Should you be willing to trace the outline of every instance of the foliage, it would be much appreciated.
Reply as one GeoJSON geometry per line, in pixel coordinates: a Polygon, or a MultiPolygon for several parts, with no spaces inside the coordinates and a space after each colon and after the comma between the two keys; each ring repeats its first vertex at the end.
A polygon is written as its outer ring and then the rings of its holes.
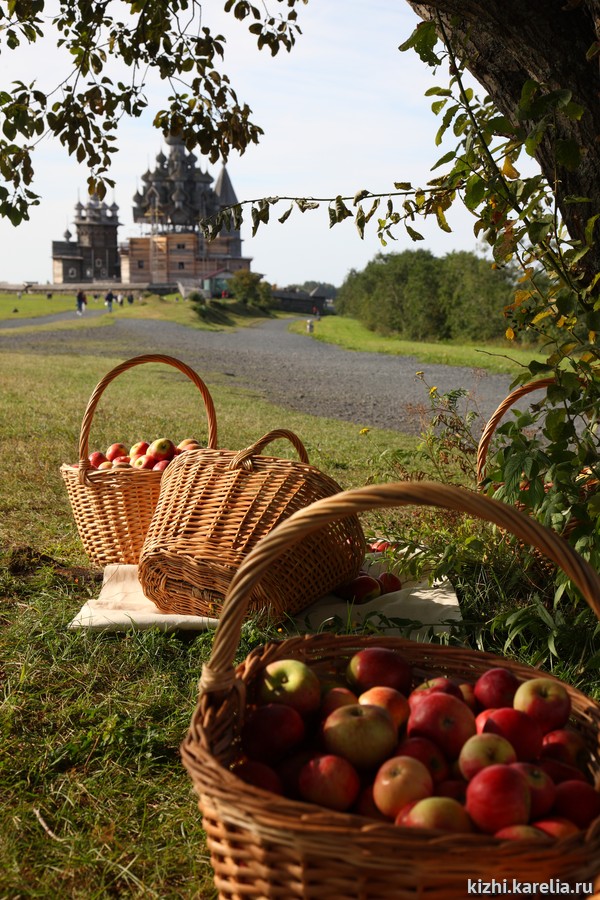
{"type": "Polygon", "coordinates": [[[270,284],[262,281],[262,275],[241,269],[235,272],[228,283],[229,290],[233,297],[234,297],[245,306],[250,305],[269,307],[272,301],[272,290],[270,284]]]}
{"type": "Polygon", "coordinates": [[[511,268],[492,270],[488,261],[470,252],[453,252],[440,259],[427,250],[406,250],[401,253],[378,254],[362,272],[351,271],[341,286],[336,302],[336,312],[356,318],[371,330],[412,340],[435,340],[486,341],[505,337],[502,310],[511,299],[514,291],[514,274],[511,268]]]}
{"type": "MultiPolygon", "coordinates": [[[[190,150],[197,147],[212,160],[227,159],[230,149],[244,150],[258,140],[263,130],[251,121],[249,105],[240,101],[227,75],[219,71],[218,64],[224,58],[226,39],[203,24],[203,5],[197,0],[148,0],[123,3],[64,0],[52,5],[41,0],[12,0],[0,7],[0,48],[15,52],[22,43],[34,44],[45,39],[54,41],[72,69],[60,85],[42,89],[37,78],[28,83],[16,82],[0,90],[0,176],[7,185],[0,184],[0,216],[7,216],[14,225],[29,217],[28,208],[40,202],[33,189],[35,146],[48,134],[58,137],[70,155],[89,167],[88,189],[102,198],[113,181],[108,177],[120,118],[124,115],[139,117],[148,105],[145,88],[153,71],[173,89],[166,108],[156,112],[153,124],[165,134],[181,136],[190,150]],[[129,78],[121,74],[124,66],[129,78]]],[[[277,16],[245,0],[226,0],[224,9],[240,21],[247,20],[259,48],[268,47],[274,56],[281,49],[290,50],[298,33],[296,5],[307,0],[280,0],[277,16]]]]}

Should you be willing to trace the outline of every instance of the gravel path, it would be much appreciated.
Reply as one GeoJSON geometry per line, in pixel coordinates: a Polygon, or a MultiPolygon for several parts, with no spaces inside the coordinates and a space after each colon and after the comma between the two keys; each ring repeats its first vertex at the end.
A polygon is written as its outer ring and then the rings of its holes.
{"type": "MultiPolygon", "coordinates": [[[[79,355],[87,352],[126,359],[140,353],[163,353],[175,356],[189,364],[208,382],[213,378],[260,392],[268,400],[288,408],[320,416],[353,422],[361,427],[370,426],[417,434],[421,429],[421,413],[428,405],[427,389],[414,373],[422,369],[429,385],[436,385],[440,393],[459,388],[467,389],[485,422],[509,391],[510,377],[473,369],[419,363],[418,358],[348,351],[288,331],[289,320],[278,319],[230,332],[214,332],[195,330],[174,324],[140,319],[120,319],[116,316],[114,326],[108,328],[46,331],[0,335],[0,351],[79,355]]],[[[33,320],[12,320],[0,322],[0,329],[73,320],[75,314],[66,313],[33,320]]],[[[86,316],[104,315],[104,311],[88,309],[86,316]]]]}

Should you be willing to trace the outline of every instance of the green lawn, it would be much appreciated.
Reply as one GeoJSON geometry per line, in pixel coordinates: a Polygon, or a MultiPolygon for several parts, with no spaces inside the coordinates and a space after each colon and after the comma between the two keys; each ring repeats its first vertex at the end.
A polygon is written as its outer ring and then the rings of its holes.
{"type": "MultiPolygon", "coordinates": [[[[487,369],[494,372],[513,374],[520,368],[535,359],[541,362],[545,361],[545,357],[533,351],[520,349],[507,341],[500,345],[492,345],[481,347],[458,344],[408,341],[392,336],[379,335],[369,330],[356,320],[340,316],[324,316],[318,321],[314,321],[313,339],[338,345],[349,350],[390,354],[415,357],[418,364],[439,364],[487,369]]],[[[293,323],[292,331],[306,334],[306,321],[293,323]]]]}

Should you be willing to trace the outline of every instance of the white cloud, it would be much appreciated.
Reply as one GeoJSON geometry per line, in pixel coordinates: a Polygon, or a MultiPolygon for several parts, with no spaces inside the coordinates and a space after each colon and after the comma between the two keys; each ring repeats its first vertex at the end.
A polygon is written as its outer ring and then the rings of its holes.
{"type": "MultiPolygon", "coordinates": [[[[228,39],[222,71],[228,72],[240,99],[253,108],[253,117],[266,131],[261,143],[241,156],[233,154],[227,166],[239,200],[275,195],[330,196],[340,193],[350,195],[363,186],[373,191],[388,190],[398,180],[424,184],[440,151],[433,145],[437,122],[423,93],[436,78],[412,51],[400,53],[397,46],[410,34],[417,20],[409,5],[397,3],[322,0],[299,8],[299,23],[303,32],[291,53],[271,58],[268,49],[259,53],[244,24],[205,4],[205,24],[221,29],[228,39]]],[[[330,230],[325,212],[295,212],[283,227],[276,221],[261,228],[253,239],[249,222],[242,229],[244,253],[254,258],[253,268],[274,283],[284,284],[316,279],[340,284],[350,268],[361,268],[382,248],[372,227],[362,242],[350,219],[330,230]]],[[[42,196],[42,206],[31,209],[31,221],[16,228],[0,220],[0,281],[47,280],[51,279],[51,241],[61,238],[79,195],[85,199],[87,170],[70,159],[60,144],[45,139],[35,153],[36,179],[34,187],[42,196]]],[[[140,176],[153,162],[162,145],[161,135],[152,128],[152,112],[137,120],[122,121],[113,171],[121,222],[120,239],[140,231],[132,222],[132,198],[140,176]]],[[[30,82],[36,73],[47,86],[60,70],[56,48],[46,45],[1,55],[0,81],[20,77],[30,82]]],[[[442,234],[436,226],[419,227],[427,239],[420,244],[440,255],[457,248],[475,249],[470,217],[459,210],[448,218],[455,229],[453,235],[442,234]]],[[[160,107],[169,92],[154,76],[147,88],[151,111],[160,107]]],[[[391,251],[413,245],[399,231],[399,243],[387,247],[391,251]]],[[[219,167],[200,162],[216,178],[219,167]]]]}

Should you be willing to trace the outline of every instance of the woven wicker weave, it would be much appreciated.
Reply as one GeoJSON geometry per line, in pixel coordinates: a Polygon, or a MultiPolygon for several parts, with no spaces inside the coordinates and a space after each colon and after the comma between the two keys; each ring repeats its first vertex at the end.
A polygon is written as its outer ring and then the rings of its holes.
{"type": "MultiPolygon", "coordinates": [[[[342,491],[337,483],[309,463],[304,445],[293,432],[283,429],[270,432],[241,452],[198,450],[185,452],[166,469],[159,499],[140,558],[138,576],[145,594],[162,612],[218,616],[229,583],[245,557],[261,538],[285,518],[315,501],[342,491]],[[300,461],[261,456],[260,452],[268,443],[281,438],[289,440],[299,454],[300,461]]],[[[333,588],[351,579],[357,574],[364,559],[365,541],[358,517],[352,516],[339,522],[333,523],[318,536],[310,536],[278,561],[252,595],[248,609],[254,612],[268,608],[275,617],[296,613],[333,588]]]]}
{"type": "Polygon", "coordinates": [[[217,438],[216,416],[211,394],[202,379],[186,364],[172,357],[158,354],[149,354],[131,358],[108,372],[97,385],[86,407],[80,432],[78,468],[68,464],[62,464],[60,471],[66,486],[76,525],[86,553],[91,561],[100,567],[115,563],[136,564],[159,496],[163,472],[133,468],[95,470],[89,461],[89,437],[95,410],[106,388],[115,378],[135,366],[147,363],[163,363],[174,367],[187,376],[199,390],[203,400],[208,421],[207,447],[216,448],[217,438]]]}
{"type": "MultiPolygon", "coordinates": [[[[210,662],[202,670],[199,701],[182,748],[183,762],[194,784],[211,854],[215,885],[221,899],[264,898],[331,900],[465,900],[469,893],[469,879],[507,881],[546,882],[551,878],[589,883],[600,871],[600,818],[585,832],[542,845],[526,841],[503,841],[481,834],[457,835],[401,828],[352,814],[332,812],[314,805],[277,796],[243,782],[228,768],[237,753],[239,734],[262,668],[273,660],[292,656],[306,661],[320,673],[343,671],[350,656],[360,648],[376,644],[400,649],[414,667],[417,678],[443,674],[472,682],[490,666],[503,665],[523,680],[541,672],[490,654],[454,647],[423,644],[392,637],[314,635],[286,640],[256,649],[234,670],[233,663],[249,596],[282,552],[289,550],[296,541],[340,517],[377,508],[416,504],[456,510],[497,524],[549,556],[575,583],[600,618],[600,578],[563,539],[513,508],[479,494],[455,487],[422,482],[378,485],[352,490],[318,502],[294,515],[264,538],[241,566],[230,587],[215,637],[210,662]]],[[[592,756],[596,778],[600,778],[600,707],[581,693],[567,685],[572,703],[572,723],[584,735],[592,756]]]]}

